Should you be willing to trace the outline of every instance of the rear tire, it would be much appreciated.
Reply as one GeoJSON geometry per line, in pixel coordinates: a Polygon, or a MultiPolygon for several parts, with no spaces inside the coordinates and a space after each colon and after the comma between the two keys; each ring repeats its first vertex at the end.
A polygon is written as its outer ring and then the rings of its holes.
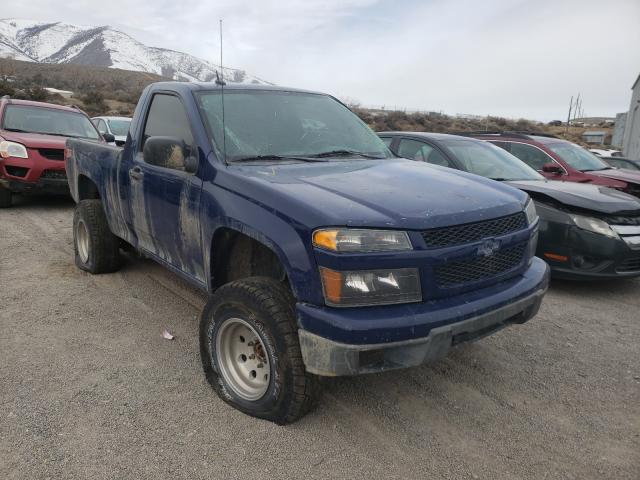
{"type": "Polygon", "coordinates": [[[224,285],[211,296],[202,314],[200,325],[200,343],[202,364],[207,380],[222,400],[246,414],[282,425],[296,421],[312,409],[320,395],[319,378],[306,372],[300,350],[295,317],[295,302],[290,292],[282,283],[268,277],[251,277],[224,285]]]}
{"type": "Polygon", "coordinates": [[[108,273],[118,270],[121,263],[119,248],[119,239],[110,231],[101,201],[96,199],[83,200],[77,204],[74,213],[73,229],[75,260],[77,267],[93,274],[108,273]]]}
{"type": "Polygon", "coordinates": [[[0,187],[0,208],[7,208],[11,206],[12,202],[12,192],[4,187],[0,187]]]}

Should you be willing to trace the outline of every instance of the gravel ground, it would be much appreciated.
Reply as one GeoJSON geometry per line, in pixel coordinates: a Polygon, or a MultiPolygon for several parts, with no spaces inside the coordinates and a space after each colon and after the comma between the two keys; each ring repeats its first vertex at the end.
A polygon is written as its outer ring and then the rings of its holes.
{"type": "Polygon", "coordinates": [[[204,296],[151,261],[128,257],[121,273],[93,276],[77,270],[72,261],[71,201],[34,198],[20,199],[15,207],[0,211],[0,386],[0,479],[314,478],[639,479],[640,469],[640,280],[586,284],[553,283],[539,315],[526,325],[509,328],[479,342],[458,348],[446,360],[411,370],[327,381],[324,398],[318,409],[294,425],[282,427],[248,417],[228,407],[214,395],[201,373],[197,336],[197,320],[204,296]],[[160,337],[164,327],[176,334],[174,342],[160,337]]]}

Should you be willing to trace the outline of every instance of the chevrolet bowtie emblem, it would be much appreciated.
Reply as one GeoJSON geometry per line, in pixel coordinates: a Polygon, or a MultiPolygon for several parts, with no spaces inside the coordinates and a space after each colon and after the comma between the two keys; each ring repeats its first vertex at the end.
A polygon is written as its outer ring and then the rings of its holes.
{"type": "Polygon", "coordinates": [[[487,257],[493,256],[500,248],[500,242],[494,239],[484,240],[484,242],[478,246],[477,252],[478,256],[487,257]]]}

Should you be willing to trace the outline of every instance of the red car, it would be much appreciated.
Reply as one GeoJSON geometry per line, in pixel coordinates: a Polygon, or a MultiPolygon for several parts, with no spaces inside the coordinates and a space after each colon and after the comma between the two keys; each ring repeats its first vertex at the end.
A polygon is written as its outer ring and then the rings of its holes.
{"type": "Polygon", "coordinates": [[[503,132],[472,132],[470,136],[490,142],[506,150],[539,172],[548,179],[584,183],[615,188],[640,197],[640,172],[636,172],[614,168],[587,150],[575,144],[551,135],[537,133],[503,132]]]}
{"type": "Polygon", "coordinates": [[[83,138],[103,141],[103,138],[85,113],[76,108],[45,103],[13,99],[4,96],[0,101],[0,207],[10,207],[13,193],[27,193],[32,192],[62,194],[68,194],[68,185],[66,177],[64,158],[65,144],[67,138],[83,138]]]}

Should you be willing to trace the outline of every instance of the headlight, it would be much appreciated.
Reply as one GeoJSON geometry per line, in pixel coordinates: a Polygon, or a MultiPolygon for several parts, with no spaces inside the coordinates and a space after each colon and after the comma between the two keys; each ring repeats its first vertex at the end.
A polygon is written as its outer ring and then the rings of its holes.
{"type": "Polygon", "coordinates": [[[25,146],[19,143],[12,142],[8,141],[2,141],[0,144],[0,156],[3,158],[13,157],[18,158],[28,158],[28,154],[25,146]]]}
{"type": "Polygon", "coordinates": [[[530,199],[529,199],[525,207],[524,211],[529,225],[533,224],[538,218],[537,212],[536,209],[534,202],[530,199]]]}
{"type": "Polygon", "coordinates": [[[373,252],[408,250],[412,249],[407,233],[402,231],[395,231],[364,229],[322,229],[314,231],[313,238],[313,244],[317,247],[337,252],[353,253],[358,252],[366,253],[373,252]]]}
{"type": "Polygon", "coordinates": [[[578,215],[569,214],[576,226],[584,230],[599,234],[604,235],[611,238],[619,238],[617,233],[613,230],[610,227],[607,223],[599,219],[595,218],[578,215]]]}
{"type": "Polygon", "coordinates": [[[412,268],[405,268],[382,270],[354,271],[336,271],[320,267],[325,303],[330,306],[345,307],[363,306],[420,302],[422,299],[420,281],[418,269],[412,268]]]}

